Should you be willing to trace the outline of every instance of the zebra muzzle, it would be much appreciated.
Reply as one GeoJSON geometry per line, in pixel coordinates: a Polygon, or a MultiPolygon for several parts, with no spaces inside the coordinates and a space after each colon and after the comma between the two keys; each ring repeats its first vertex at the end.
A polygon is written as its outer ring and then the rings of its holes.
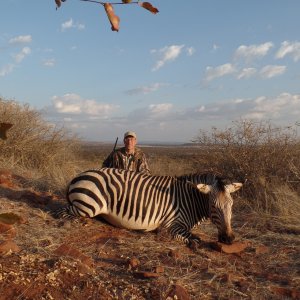
{"type": "Polygon", "coordinates": [[[229,245],[232,244],[235,238],[234,234],[233,233],[229,234],[225,234],[223,233],[224,234],[219,234],[218,237],[218,241],[222,243],[229,244],[229,245]]]}

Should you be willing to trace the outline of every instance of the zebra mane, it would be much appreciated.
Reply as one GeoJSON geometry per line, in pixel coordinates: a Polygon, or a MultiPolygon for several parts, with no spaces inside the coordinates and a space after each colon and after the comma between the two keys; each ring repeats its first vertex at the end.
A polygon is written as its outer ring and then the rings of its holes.
{"type": "Polygon", "coordinates": [[[223,191],[225,191],[225,185],[229,183],[228,180],[221,176],[215,173],[210,172],[208,173],[197,173],[187,174],[179,176],[176,177],[177,180],[188,181],[189,181],[196,184],[202,183],[216,186],[218,190],[223,191]]]}

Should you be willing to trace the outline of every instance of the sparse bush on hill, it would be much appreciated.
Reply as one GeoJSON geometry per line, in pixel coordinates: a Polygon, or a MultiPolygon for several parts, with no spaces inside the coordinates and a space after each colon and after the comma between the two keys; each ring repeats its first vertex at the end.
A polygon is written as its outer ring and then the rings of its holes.
{"type": "Polygon", "coordinates": [[[75,137],[71,135],[63,128],[58,128],[50,124],[43,120],[39,112],[31,108],[26,104],[22,104],[9,100],[0,99],[0,118],[1,122],[13,123],[13,127],[8,132],[8,139],[4,141],[0,140],[1,147],[0,154],[0,167],[5,168],[27,170],[38,173],[37,176],[44,179],[49,189],[54,188],[60,188],[65,184],[66,174],[73,175],[76,171],[76,155],[79,143],[75,137]]]}
{"type": "Polygon", "coordinates": [[[251,209],[255,209],[267,213],[279,215],[283,212],[287,215],[293,215],[299,212],[300,206],[299,200],[300,188],[300,142],[296,127],[276,127],[267,122],[256,122],[248,120],[242,120],[233,122],[232,127],[224,129],[213,128],[210,132],[201,131],[194,141],[198,143],[202,146],[201,151],[206,154],[201,161],[201,168],[216,171],[230,177],[248,179],[241,192],[243,197],[247,199],[251,209]]]}

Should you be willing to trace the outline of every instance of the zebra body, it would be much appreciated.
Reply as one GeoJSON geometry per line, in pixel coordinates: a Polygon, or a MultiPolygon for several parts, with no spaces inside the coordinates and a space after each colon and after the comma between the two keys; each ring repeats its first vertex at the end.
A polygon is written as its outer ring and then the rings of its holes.
{"type": "Polygon", "coordinates": [[[232,199],[230,193],[238,189],[242,185],[236,183],[236,188],[232,185],[224,186],[219,178],[209,174],[200,179],[205,183],[196,182],[200,178],[193,180],[183,177],[155,176],[123,170],[105,168],[98,170],[89,170],[76,176],[69,185],[67,193],[68,204],[67,213],[74,216],[93,217],[100,215],[111,224],[119,227],[136,230],[152,231],[161,226],[168,228],[172,236],[189,244],[194,240],[200,240],[189,232],[194,227],[199,224],[202,220],[211,218],[218,228],[219,236],[226,236],[225,242],[232,242],[232,234],[230,224],[232,199]],[[227,206],[222,203],[221,214],[216,212],[213,218],[215,203],[229,201],[227,206]],[[224,218],[223,213],[228,214],[224,218]]]}

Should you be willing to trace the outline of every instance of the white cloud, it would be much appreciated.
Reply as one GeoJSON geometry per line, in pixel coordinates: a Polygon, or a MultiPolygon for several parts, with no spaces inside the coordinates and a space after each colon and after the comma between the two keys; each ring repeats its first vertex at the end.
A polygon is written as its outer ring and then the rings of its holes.
{"type": "Polygon", "coordinates": [[[18,63],[22,62],[25,57],[31,53],[31,49],[28,47],[24,47],[19,53],[14,56],[15,62],[18,63]]]}
{"type": "Polygon", "coordinates": [[[166,121],[173,115],[173,104],[169,103],[161,103],[159,104],[151,104],[145,107],[131,111],[127,117],[128,120],[136,125],[137,123],[142,124],[148,124],[148,126],[152,126],[152,122],[157,123],[155,122],[161,121],[165,122],[166,121]]]}
{"type": "Polygon", "coordinates": [[[132,95],[145,94],[149,94],[149,93],[157,91],[162,87],[166,86],[168,84],[162,83],[156,83],[146,86],[144,86],[133,89],[126,91],[127,94],[132,95]]]}
{"type": "Polygon", "coordinates": [[[276,54],[275,57],[278,59],[284,58],[285,56],[290,55],[296,63],[300,58],[300,42],[293,42],[285,41],[281,43],[281,47],[280,48],[276,54]]]}
{"type": "Polygon", "coordinates": [[[71,19],[63,23],[62,23],[61,27],[62,31],[69,29],[73,27],[73,20],[71,17],[71,19]]]}
{"type": "Polygon", "coordinates": [[[251,61],[252,59],[264,57],[273,46],[273,44],[272,42],[268,42],[263,44],[257,45],[252,45],[248,46],[244,45],[239,46],[237,50],[235,51],[234,56],[236,58],[243,58],[247,61],[251,61]]]}
{"type": "Polygon", "coordinates": [[[256,74],[257,70],[254,68],[245,68],[241,70],[237,77],[237,79],[247,79],[251,77],[256,74]]]}
{"type": "Polygon", "coordinates": [[[174,61],[174,60],[178,58],[178,57],[181,53],[184,46],[185,45],[173,45],[171,46],[167,46],[159,50],[152,50],[151,53],[158,53],[161,58],[157,61],[155,65],[152,69],[152,71],[156,71],[162,67],[168,62],[174,61]]]}
{"type": "Polygon", "coordinates": [[[53,58],[49,59],[48,59],[43,62],[43,65],[47,67],[53,67],[55,64],[55,59],[53,58]]]}
{"type": "MultiPolygon", "coordinates": [[[[11,54],[14,60],[12,63],[8,63],[0,68],[0,77],[4,77],[10,73],[15,69],[16,65],[21,63],[27,55],[28,56],[31,52],[31,48],[26,46],[21,49],[17,54],[11,54]]],[[[12,47],[14,47],[19,46],[23,44],[29,43],[33,40],[32,39],[31,35],[20,35],[9,40],[8,43],[12,47]]]]}
{"type": "Polygon", "coordinates": [[[94,116],[106,116],[117,108],[118,106],[111,104],[99,103],[93,99],[82,99],[79,95],[72,93],[63,95],[62,97],[55,96],[52,98],[55,110],[59,113],[72,114],[84,114],[94,116]]]}
{"type": "Polygon", "coordinates": [[[285,72],[287,68],[286,66],[274,65],[267,65],[261,69],[259,73],[260,73],[261,78],[266,79],[268,79],[277,76],[281,75],[285,72]]]}
{"type": "Polygon", "coordinates": [[[205,77],[204,80],[206,81],[210,81],[216,78],[225,76],[226,75],[232,74],[236,72],[236,69],[232,64],[228,63],[215,67],[209,67],[211,66],[206,67],[205,77]]]}
{"type": "Polygon", "coordinates": [[[232,121],[238,118],[268,120],[280,121],[281,123],[292,124],[295,120],[299,120],[300,110],[300,94],[282,93],[274,97],[260,96],[256,98],[252,98],[242,99],[243,98],[232,99],[222,102],[211,103],[197,107],[188,109],[181,115],[184,120],[191,118],[198,120],[215,120],[217,127],[218,120],[225,120],[232,121]]]}
{"type": "Polygon", "coordinates": [[[12,72],[15,66],[16,65],[10,64],[8,64],[6,65],[0,69],[0,77],[3,77],[12,72]]]}
{"type": "Polygon", "coordinates": [[[201,112],[205,111],[205,107],[206,106],[202,105],[201,106],[196,108],[195,111],[197,112],[201,112]]]}
{"type": "Polygon", "coordinates": [[[245,118],[266,119],[278,119],[280,118],[289,121],[292,114],[296,117],[300,115],[300,95],[293,95],[289,93],[283,93],[274,98],[270,98],[263,96],[257,98],[252,101],[253,107],[248,111],[250,112],[245,112],[244,116],[245,118]]]}
{"type": "Polygon", "coordinates": [[[211,102],[193,107],[189,107],[183,110],[171,103],[163,103],[153,104],[132,110],[127,115],[127,104],[124,103],[125,111],[118,110],[119,116],[111,113],[116,107],[109,107],[107,114],[104,105],[97,103],[93,100],[82,99],[79,95],[73,94],[67,94],[61,97],[54,97],[56,107],[54,112],[51,108],[46,110],[49,117],[57,123],[63,121],[66,126],[73,128],[75,132],[82,134],[85,139],[89,138],[100,141],[107,140],[112,140],[112,137],[118,136],[128,129],[137,130],[140,141],[155,140],[167,141],[190,140],[198,128],[209,129],[212,127],[223,127],[235,120],[243,119],[264,120],[270,120],[275,124],[282,124],[291,125],[299,122],[300,108],[300,94],[282,93],[274,97],[262,96],[254,98],[239,98],[229,99],[222,102],[211,102]],[[103,114],[92,115],[89,109],[95,109],[96,105],[103,114]],[[159,130],[166,129],[164,134],[159,130]]]}
{"type": "Polygon", "coordinates": [[[9,44],[19,44],[30,43],[32,42],[32,38],[31,35],[21,35],[16,37],[15,37],[9,40],[9,44]]]}
{"type": "Polygon", "coordinates": [[[85,29],[85,25],[83,24],[78,24],[74,26],[79,30],[84,30],[85,29]]]}
{"type": "Polygon", "coordinates": [[[214,51],[218,50],[218,49],[221,47],[216,44],[213,44],[212,49],[214,51]]]}
{"type": "Polygon", "coordinates": [[[188,47],[187,49],[186,47],[187,54],[188,56],[192,56],[195,52],[196,51],[194,47],[188,47]]]}
{"type": "Polygon", "coordinates": [[[72,18],[69,19],[69,20],[61,24],[61,30],[64,31],[68,29],[74,28],[80,30],[81,30],[85,29],[85,25],[83,24],[78,23],[74,23],[72,18]]]}
{"type": "Polygon", "coordinates": [[[160,116],[167,113],[172,109],[173,105],[174,104],[168,103],[162,103],[160,104],[153,104],[149,105],[149,110],[153,115],[160,116]]]}

